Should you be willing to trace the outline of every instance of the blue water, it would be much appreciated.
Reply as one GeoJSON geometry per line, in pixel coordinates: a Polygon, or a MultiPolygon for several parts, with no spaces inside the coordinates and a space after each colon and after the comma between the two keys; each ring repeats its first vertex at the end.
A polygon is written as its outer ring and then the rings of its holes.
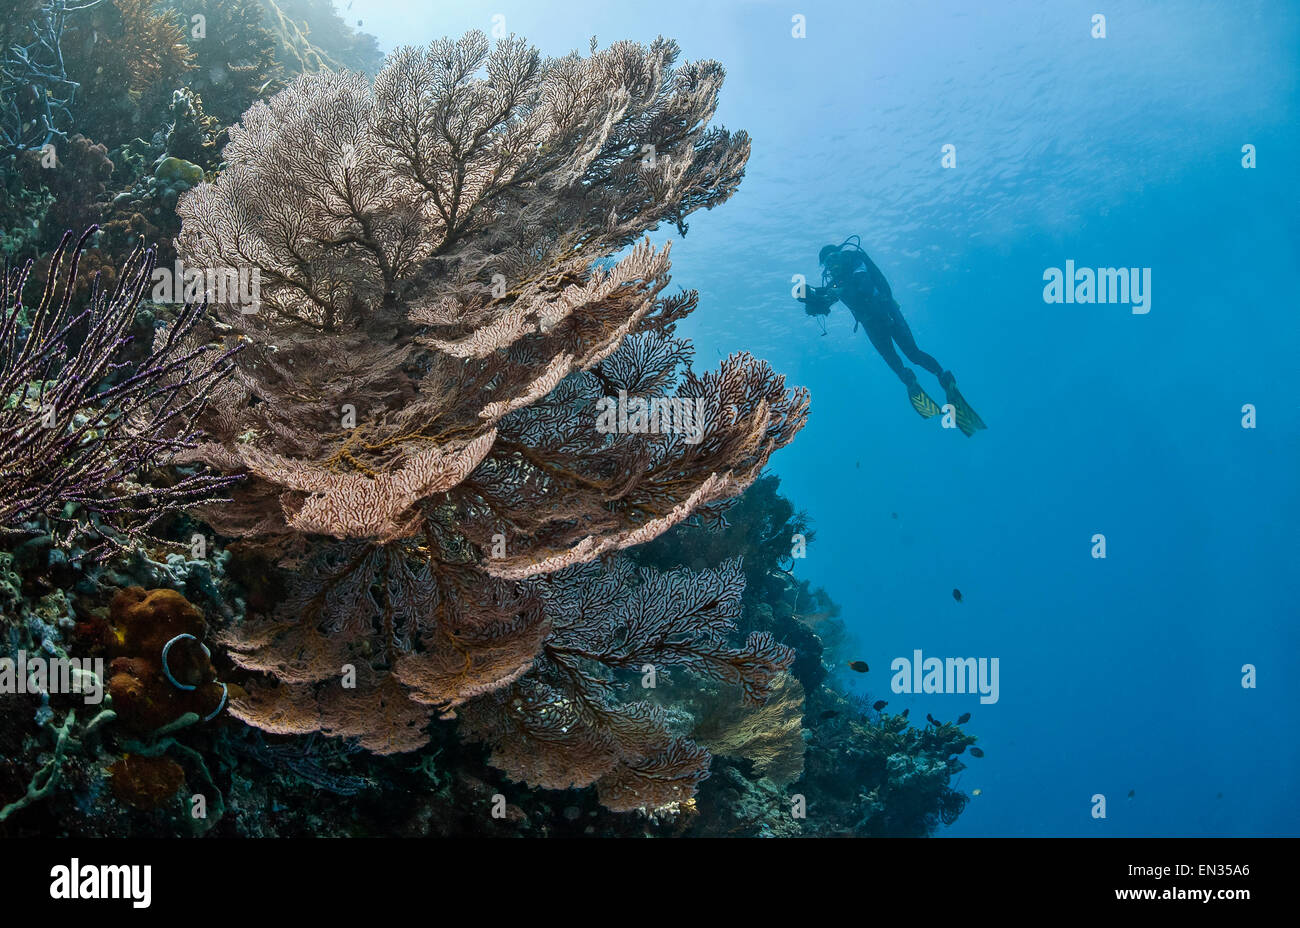
{"type": "Polygon", "coordinates": [[[1076,2],[704,4],[465,4],[414,11],[393,0],[356,0],[350,10],[386,47],[492,26],[493,14],[551,55],[623,38],[676,37],[688,58],[715,57],[729,69],[718,121],[753,135],[753,153],[741,191],[720,209],[693,217],[689,236],[673,243],[674,282],[701,291],[701,307],[684,327],[704,366],[735,350],[749,350],[812,391],[812,418],[793,445],[773,458],[784,492],[813,518],[818,537],[795,571],[832,593],[873,669],[867,685],[898,709],[950,719],[968,710],[986,758],[969,760],[959,788],[981,791],[947,835],[1300,835],[1297,636],[1300,424],[1295,393],[1300,230],[1297,198],[1300,7],[1287,3],[1107,3],[1107,38],[1090,36],[1096,4],[1076,2]],[[901,385],[839,305],[824,338],[789,295],[793,273],[817,279],[817,249],[856,233],[889,280],[920,345],[953,371],[990,428],[970,439],[914,415],[901,385]],[[982,706],[974,695],[890,695],[888,665],[919,647],[928,656],[998,657],[1000,701],[982,706]],[[1069,259],[1080,266],[1151,267],[1151,312],[1136,316],[1124,305],[1045,304],[1042,272],[1069,259]],[[791,38],[791,13],[807,16],[807,38],[791,38]],[[956,145],[957,168],[940,167],[942,145],[956,145]],[[1242,145],[1257,146],[1258,168],[1242,168],[1242,145]],[[1257,406],[1258,428],[1241,428],[1242,407],[1257,406]],[[1242,688],[1242,665],[1256,665],[1258,687],[1242,688]],[[1093,534],[1106,535],[1107,558],[1091,557],[1093,534]],[[1091,796],[1106,796],[1107,818],[1093,818],[1091,796]]]}

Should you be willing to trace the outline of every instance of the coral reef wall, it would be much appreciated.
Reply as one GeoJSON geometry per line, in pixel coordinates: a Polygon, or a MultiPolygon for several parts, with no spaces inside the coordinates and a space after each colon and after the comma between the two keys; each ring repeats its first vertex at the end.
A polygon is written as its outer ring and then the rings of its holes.
{"type": "Polygon", "coordinates": [[[743,352],[702,370],[676,326],[698,305],[694,291],[670,291],[669,246],[649,242],[656,228],[686,234],[691,213],[723,204],[742,182],[750,138],[712,124],[725,73],[716,61],[683,62],[673,41],[625,42],[550,59],[515,36],[492,44],[480,32],[379,58],[373,40],[346,27],[326,0],[106,0],[84,7],[23,0],[0,34],[11,59],[33,35],[54,36],[60,59],[0,77],[0,100],[32,134],[5,125],[0,245],[11,262],[0,303],[0,658],[102,661],[75,676],[102,696],[95,703],[46,685],[0,697],[0,832],[7,834],[926,834],[961,811],[949,781],[970,738],[953,725],[916,728],[850,700],[829,667],[850,643],[828,594],[793,579],[789,537],[814,534],[762,470],[804,425],[810,398],[743,352]],[[38,114],[25,95],[36,82],[50,90],[38,114]],[[819,811],[805,820],[790,813],[800,794],[819,811]]]}

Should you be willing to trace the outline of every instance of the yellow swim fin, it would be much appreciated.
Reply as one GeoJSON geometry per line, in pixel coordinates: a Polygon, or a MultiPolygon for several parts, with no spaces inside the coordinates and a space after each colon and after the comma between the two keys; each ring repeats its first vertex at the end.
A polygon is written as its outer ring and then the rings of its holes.
{"type": "Polygon", "coordinates": [[[914,380],[908,387],[910,401],[914,409],[924,418],[930,418],[941,412],[940,408],[914,380]]]}
{"type": "Polygon", "coordinates": [[[981,418],[969,405],[958,390],[954,380],[950,380],[945,389],[948,403],[954,407],[956,420],[959,429],[968,437],[973,436],[976,431],[988,428],[981,418]]]}

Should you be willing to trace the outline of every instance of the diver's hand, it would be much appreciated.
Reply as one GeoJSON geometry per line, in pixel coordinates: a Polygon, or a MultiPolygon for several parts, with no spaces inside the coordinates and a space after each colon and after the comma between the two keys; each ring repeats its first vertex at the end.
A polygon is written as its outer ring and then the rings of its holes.
{"type": "Polygon", "coordinates": [[[834,302],[838,297],[838,292],[836,288],[830,286],[822,287],[813,287],[805,287],[805,295],[795,298],[802,303],[807,303],[810,299],[816,302],[834,302]]]}

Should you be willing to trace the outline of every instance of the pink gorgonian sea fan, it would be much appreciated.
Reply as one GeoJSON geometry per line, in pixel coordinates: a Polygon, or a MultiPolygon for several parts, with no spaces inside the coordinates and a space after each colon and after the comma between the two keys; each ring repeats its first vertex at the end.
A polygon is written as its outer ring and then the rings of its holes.
{"type": "Polygon", "coordinates": [[[803,427],[810,400],[762,360],[737,352],[711,371],[694,368],[694,347],[675,330],[699,302],[694,291],[669,292],[669,251],[646,237],[664,222],[684,233],[690,213],[726,202],[744,176],[749,137],[711,125],[725,72],[716,61],[678,62],[679,47],[665,38],[547,59],[515,36],[496,43],[473,33],[395,52],[374,80],[347,72],[304,75],[233,126],[222,172],[182,196],[177,250],[188,266],[257,270],[261,288],[257,310],[217,300],[215,314],[248,343],[203,423],[211,437],[193,455],[225,473],[245,475],[229,504],[200,510],[211,527],[283,570],[284,595],[221,633],[230,658],[250,675],[230,701],[232,715],[279,735],[323,731],[386,753],[420,749],[432,717],[460,717],[462,733],[491,745],[494,762],[519,779],[542,786],[599,786],[607,806],[632,809],[687,800],[707,768],[709,753],[671,734],[662,708],[621,698],[615,680],[648,664],[679,667],[694,677],[735,683],[756,702],[793,654],[769,637],[729,643],[743,579],[730,567],[660,577],[631,571],[618,554],[692,518],[714,518],[803,427]],[[692,409],[691,429],[598,427],[601,399],[626,395],[649,408],[692,409]]]}

